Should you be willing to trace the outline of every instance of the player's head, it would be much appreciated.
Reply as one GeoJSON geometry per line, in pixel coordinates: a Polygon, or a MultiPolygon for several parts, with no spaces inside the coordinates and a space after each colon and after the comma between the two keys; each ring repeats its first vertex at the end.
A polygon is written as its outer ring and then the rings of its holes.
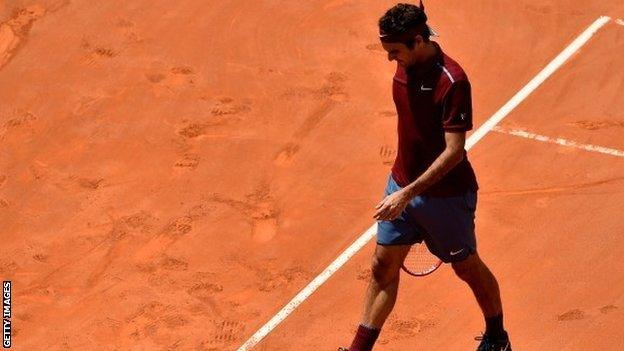
{"type": "Polygon", "coordinates": [[[424,7],[421,2],[419,6],[404,3],[400,3],[389,9],[379,20],[380,39],[384,48],[388,53],[388,60],[395,60],[400,64],[407,67],[421,60],[424,53],[423,49],[429,41],[432,34],[431,28],[427,25],[427,17],[424,11],[424,7]]]}

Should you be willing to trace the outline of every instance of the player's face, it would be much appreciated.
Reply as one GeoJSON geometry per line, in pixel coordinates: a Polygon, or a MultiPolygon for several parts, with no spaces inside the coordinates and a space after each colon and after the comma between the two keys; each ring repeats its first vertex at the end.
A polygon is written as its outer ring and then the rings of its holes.
{"type": "Polygon", "coordinates": [[[382,42],[382,46],[387,53],[388,61],[397,61],[398,64],[404,67],[408,67],[420,62],[423,55],[422,52],[422,38],[417,36],[413,47],[411,50],[405,43],[386,43],[382,42]]]}

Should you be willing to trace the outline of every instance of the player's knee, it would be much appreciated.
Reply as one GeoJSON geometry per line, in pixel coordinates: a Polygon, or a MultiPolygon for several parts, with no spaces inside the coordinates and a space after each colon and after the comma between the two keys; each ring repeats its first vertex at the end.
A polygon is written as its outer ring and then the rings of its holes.
{"type": "Polygon", "coordinates": [[[482,269],[483,264],[478,254],[474,253],[468,255],[465,259],[457,262],[452,262],[451,265],[456,275],[460,278],[465,281],[469,280],[474,277],[477,276],[482,269]]]}
{"type": "Polygon", "coordinates": [[[465,261],[457,262],[453,262],[451,265],[456,275],[461,279],[465,281],[470,279],[474,274],[475,273],[475,269],[474,265],[471,264],[471,262],[467,262],[467,260],[463,260],[465,261]]]}
{"type": "Polygon", "coordinates": [[[371,273],[372,279],[380,285],[384,285],[395,279],[399,272],[399,268],[388,259],[374,255],[372,260],[371,273]]]}

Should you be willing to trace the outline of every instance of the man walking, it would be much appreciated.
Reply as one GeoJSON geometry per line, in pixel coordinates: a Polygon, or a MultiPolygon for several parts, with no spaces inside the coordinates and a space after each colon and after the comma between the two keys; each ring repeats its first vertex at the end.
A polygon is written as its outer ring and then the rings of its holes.
{"type": "Polygon", "coordinates": [[[472,290],[485,318],[485,333],[475,339],[481,341],[476,351],[511,351],[509,337],[503,326],[503,313],[498,282],[477,254],[474,224],[478,185],[464,148],[466,131],[472,129],[471,87],[468,78],[458,63],[443,53],[439,45],[429,39],[432,33],[421,2],[420,6],[399,4],[389,9],[379,21],[380,39],[390,61],[397,61],[397,68],[393,83],[393,95],[398,117],[398,152],[386,188],[385,197],[376,207],[375,217],[378,221],[377,244],[373,257],[371,279],[366,295],[362,319],[352,343],[348,351],[364,351],[371,350],[396,300],[401,266],[412,244],[424,241],[431,252],[446,263],[450,263],[458,277],[467,283],[472,290]]]}

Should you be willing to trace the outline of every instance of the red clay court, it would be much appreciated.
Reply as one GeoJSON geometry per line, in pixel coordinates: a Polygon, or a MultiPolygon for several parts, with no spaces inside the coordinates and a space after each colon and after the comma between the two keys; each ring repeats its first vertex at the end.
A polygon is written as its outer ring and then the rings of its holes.
{"type": "MultiPolygon", "coordinates": [[[[12,281],[12,350],[334,350],[350,341],[358,322],[374,244],[372,240],[346,258],[345,251],[373,225],[373,207],[379,200],[396,151],[396,116],[390,90],[394,69],[377,39],[377,19],[394,1],[154,1],[14,0],[0,3],[0,279],[12,281]],[[311,290],[310,285],[340,256],[343,260],[311,290]],[[286,310],[282,307],[307,288],[308,295],[286,310]]],[[[474,126],[469,154],[480,184],[476,234],[480,254],[498,278],[514,350],[621,350],[624,340],[624,221],[624,1],[428,0],[429,23],[441,34],[436,40],[468,72],[473,88],[474,126]],[[577,39],[583,39],[554,70],[543,72],[577,39]],[[475,132],[503,110],[505,116],[477,138],[475,132]],[[508,103],[528,85],[530,89],[512,106],[508,103]]],[[[467,286],[445,265],[428,278],[403,278],[396,306],[382,333],[376,350],[471,350],[477,346],[473,338],[483,329],[481,313],[467,286]]]]}

